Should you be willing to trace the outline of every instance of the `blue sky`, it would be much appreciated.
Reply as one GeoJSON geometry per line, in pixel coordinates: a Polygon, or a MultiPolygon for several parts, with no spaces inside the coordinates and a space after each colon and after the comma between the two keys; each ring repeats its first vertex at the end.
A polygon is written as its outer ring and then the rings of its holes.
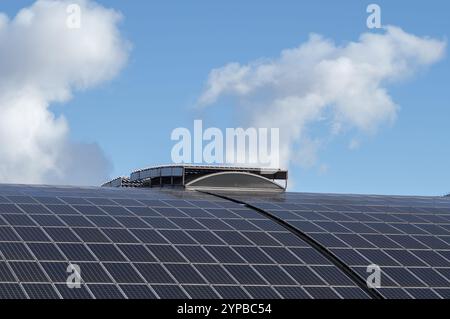
{"type": "MultiPolygon", "coordinates": [[[[170,152],[174,143],[170,140],[170,132],[177,127],[192,127],[193,119],[202,118],[207,126],[236,127],[238,114],[226,105],[234,101],[226,99],[216,107],[200,112],[194,107],[205,86],[210,71],[231,62],[247,63],[263,57],[277,57],[283,49],[296,47],[307,40],[311,32],[320,34],[339,43],[357,40],[361,33],[369,32],[366,26],[366,7],[370,2],[358,1],[151,1],[97,0],[103,5],[120,11],[124,18],[120,26],[123,35],[133,46],[127,65],[115,79],[96,88],[76,93],[68,103],[51,105],[51,110],[57,114],[64,114],[70,126],[70,138],[76,141],[98,143],[114,166],[110,176],[126,175],[134,169],[158,164],[171,163],[170,152]]],[[[361,146],[353,151],[348,148],[349,135],[340,135],[319,151],[320,162],[329,168],[325,171],[293,165],[290,169],[290,176],[295,182],[292,191],[354,193],[441,195],[450,191],[450,104],[450,61],[447,54],[442,60],[408,80],[388,86],[389,95],[401,108],[393,125],[382,125],[374,135],[361,135],[361,146]]],[[[414,35],[445,39],[450,33],[450,3],[446,1],[375,1],[382,7],[382,24],[397,26],[414,35]]],[[[12,17],[20,8],[30,5],[33,1],[1,1],[0,10],[12,17]]]]}

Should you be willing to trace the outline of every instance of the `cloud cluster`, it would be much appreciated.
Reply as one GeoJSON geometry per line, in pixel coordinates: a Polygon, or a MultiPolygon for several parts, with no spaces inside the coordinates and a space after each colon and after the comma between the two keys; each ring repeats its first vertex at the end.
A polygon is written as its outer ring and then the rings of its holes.
{"type": "MultiPolygon", "coordinates": [[[[260,59],[245,65],[232,63],[211,71],[204,91],[198,100],[201,106],[213,105],[220,97],[227,95],[238,98],[236,104],[241,114],[250,119],[248,125],[258,127],[279,127],[281,136],[280,157],[285,167],[294,162],[304,166],[316,165],[317,160],[317,151],[323,141],[309,134],[307,129],[315,123],[327,123],[331,136],[346,130],[355,129],[364,133],[374,133],[382,123],[393,123],[399,109],[387,92],[387,87],[394,82],[409,78],[422,68],[437,62],[444,56],[446,45],[445,41],[408,34],[398,27],[388,26],[380,33],[363,33],[358,40],[339,47],[330,40],[315,34],[297,48],[284,50],[277,59],[260,59]]],[[[349,146],[354,149],[360,144],[355,138],[349,146]]]]}
{"type": "Polygon", "coordinates": [[[109,173],[110,165],[100,148],[95,145],[75,143],[70,140],[68,123],[63,116],[55,116],[49,109],[50,104],[67,102],[72,96],[73,92],[91,88],[115,77],[126,63],[129,51],[129,46],[120,33],[118,27],[121,17],[116,11],[105,8],[90,0],[38,0],[32,6],[22,9],[12,20],[0,12],[0,182],[35,183],[97,184],[105,179],[109,173]],[[73,12],[68,11],[68,7],[76,3],[80,9],[80,28],[70,28],[67,22],[73,12]]]}

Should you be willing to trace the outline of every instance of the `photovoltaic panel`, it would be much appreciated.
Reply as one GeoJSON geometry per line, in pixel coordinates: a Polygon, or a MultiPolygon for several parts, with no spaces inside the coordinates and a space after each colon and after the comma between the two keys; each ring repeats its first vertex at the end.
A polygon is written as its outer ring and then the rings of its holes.
{"type": "Polygon", "coordinates": [[[22,290],[19,284],[5,283],[0,283],[0,299],[26,299],[27,297],[23,291],[22,290]]]}
{"type": "Polygon", "coordinates": [[[302,287],[286,286],[277,286],[279,287],[275,287],[275,288],[279,295],[286,299],[309,299],[310,297],[302,287]]]}
{"type": "Polygon", "coordinates": [[[196,265],[196,269],[201,273],[202,273],[209,283],[213,284],[222,285],[228,285],[237,284],[237,281],[232,278],[229,273],[225,271],[225,270],[221,265],[209,264],[202,264],[200,265],[196,265]]]}
{"type": "Polygon", "coordinates": [[[148,249],[141,245],[127,244],[119,244],[121,245],[117,245],[117,247],[126,257],[126,258],[132,262],[155,262],[157,261],[153,254],[150,253],[148,249]]]}
{"type": "Polygon", "coordinates": [[[171,246],[165,245],[149,245],[148,244],[147,249],[151,251],[156,258],[160,261],[165,263],[174,262],[186,262],[186,259],[180,254],[178,250],[171,246]]]}
{"type": "Polygon", "coordinates": [[[148,286],[144,285],[120,285],[120,289],[124,292],[128,299],[156,299],[156,296],[148,286]]]}
{"type": "Polygon", "coordinates": [[[69,288],[65,283],[63,284],[55,284],[55,286],[59,292],[63,299],[89,299],[93,298],[93,296],[87,289],[85,285],[81,285],[79,289],[73,289],[69,288]]]}
{"type": "MultiPolygon", "coordinates": [[[[260,196],[258,194],[220,193],[220,196],[228,197],[254,207],[260,207],[265,213],[282,220],[287,228],[294,227],[301,235],[308,237],[337,258],[364,281],[368,277],[365,267],[374,263],[382,268],[383,288],[378,290],[385,298],[399,298],[442,297],[437,290],[449,285],[448,279],[441,276],[442,269],[450,269],[450,259],[441,255],[450,252],[447,215],[450,205],[450,201],[429,197],[410,197],[316,194],[289,193],[260,196]],[[308,204],[325,206],[328,211],[319,211],[308,204]],[[328,218],[326,222],[321,220],[318,214],[328,218]],[[303,219],[294,219],[293,215],[300,215],[303,219]],[[414,295],[409,289],[419,289],[414,295]],[[336,205],[335,202],[345,203],[345,205],[336,205]],[[309,208],[317,211],[313,212],[306,210],[309,208]],[[422,291],[429,289],[427,293],[422,291]]],[[[342,291],[343,298],[363,298],[360,294],[350,293],[342,291]]],[[[319,275],[332,286],[338,284],[327,277],[326,272],[319,275]]],[[[308,265],[314,262],[308,258],[310,254],[305,254],[308,265]]],[[[325,268],[312,267],[316,270],[325,268]]],[[[338,289],[333,287],[333,291],[338,292],[338,289]]]]}
{"type": "Polygon", "coordinates": [[[188,294],[190,295],[191,299],[216,299],[218,298],[218,294],[209,286],[201,285],[184,285],[183,287],[188,294]]]}
{"type": "Polygon", "coordinates": [[[260,249],[264,252],[273,260],[277,263],[280,264],[291,264],[295,265],[299,264],[303,264],[303,263],[300,259],[296,257],[295,253],[292,248],[288,249],[283,247],[261,247],[260,249]]]}
{"type": "Polygon", "coordinates": [[[27,215],[13,214],[10,215],[6,214],[7,215],[3,215],[3,217],[8,224],[12,226],[36,226],[36,223],[28,216],[27,215]]]}
{"type": "Polygon", "coordinates": [[[92,284],[88,285],[89,289],[93,294],[96,299],[103,299],[101,300],[110,299],[124,299],[125,297],[116,285],[108,284],[92,284]]]}
{"type": "Polygon", "coordinates": [[[53,287],[52,285],[48,284],[23,284],[22,286],[26,292],[30,299],[58,299],[60,298],[57,292],[53,287]]]}
{"type": "Polygon", "coordinates": [[[15,280],[14,276],[12,272],[6,263],[2,261],[0,261],[0,283],[5,282],[14,282],[15,280]]]}
{"type": "Polygon", "coordinates": [[[0,204],[0,214],[23,214],[23,213],[16,205],[12,204],[0,204]]]}
{"type": "Polygon", "coordinates": [[[193,266],[189,264],[165,264],[166,267],[172,275],[179,283],[186,284],[201,284],[205,283],[205,281],[199,274],[193,266]]]}
{"type": "Polygon", "coordinates": [[[108,264],[104,264],[104,265],[113,278],[117,283],[144,283],[143,279],[140,276],[133,268],[130,264],[122,263],[106,263],[108,264]]]}
{"type": "Polygon", "coordinates": [[[194,263],[214,263],[215,261],[210,254],[207,253],[207,252],[203,247],[199,246],[178,246],[177,248],[181,253],[189,262],[194,263]]]}
{"type": "Polygon", "coordinates": [[[341,298],[332,288],[328,287],[305,287],[304,289],[306,290],[308,294],[309,294],[315,299],[339,299],[341,298]]]}
{"type": "Polygon", "coordinates": [[[74,232],[79,236],[82,241],[89,243],[106,243],[110,242],[110,238],[109,240],[99,229],[85,228],[73,228],[74,232]]]}
{"type": "Polygon", "coordinates": [[[187,245],[191,244],[195,244],[195,241],[185,232],[181,230],[175,230],[171,231],[167,230],[159,230],[159,233],[170,242],[174,244],[187,245]]]}
{"type": "Polygon", "coordinates": [[[65,226],[64,224],[60,219],[53,215],[33,215],[32,218],[39,226],[61,227],[65,226]]]}
{"type": "Polygon", "coordinates": [[[89,251],[86,245],[79,243],[60,243],[58,246],[59,248],[64,254],[68,259],[68,260],[72,262],[83,261],[95,261],[96,259],[94,255],[89,251]]]}
{"type": "Polygon", "coordinates": [[[68,205],[47,205],[47,208],[55,214],[58,215],[79,215],[80,213],[70,206],[68,205]]]}
{"type": "Polygon", "coordinates": [[[75,234],[72,229],[68,228],[57,228],[43,227],[43,229],[50,237],[50,238],[56,242],[66,242],[70,243],[79,242],[81,241],[75,234]]]}
{"type": "Polygon", "coordinates": [[[365,292],[360,289],[359,289],[352,287],[335,287],[334,290],[344,299],[369,299],[370,297],[365,292]]]}
{"type": "Polygon", "coordinates": [[[290,193],[278,194],[228,193],[224,195],[248,204],[240,204],[210,195],[183,190],[74,188],[5,185],[0,188],[0,298],[133,298],[342,298],[371,298],[347,273],[337,266],[331,256],[340,260],[347,269],[364,282],[367,276],[366,267],[372,263],[380,264],[383,287],[377,290],[386,298],[448,298],[450,270],[449,259],[450,200],[429,198],[352,195],[302,194],[290,193]],[[81,266],[81,289],[71,289],[66,285],[69,264],[81,266]]]}
{"type": "Polygon", "coordinates": [[[249,286],[245,288],[251,296],[255,299],[262,299],[260,300],[267,299],[280,299],[280,297],[278,293],[271,287],[267,286],[258,287],[254,286],[249,286]]]}
{"type": "Polygon", "coordinates": [[[63,261],[66,259],[65,258],[58,249],[58,248],[55,244],[49,243],[28,243],[27,245],[33,254],[38,260],[43,261],[63,261]]]}
{"type": "Polygon", "coordinates": [[[116,219],[109,216],[87,216],[86,218],[90,223],[84,227],[92,227],[92,225],[96,226],[100,228],[105,228],[109,227],[114,228],[120,228],[122,227],[118,221],[116,219]]]}
{"type": "MultiPolygon", "coordinates": [[[[273,260],[258,247],[234,247],[234,250],[248,262],[248,263],[253,264],[273,264],[274,262],[273,260]]],[[[295,261],[298,263],[298,260],[295,261]]]]}
{"type": "Polygon", "coordinates": [[[246,263],[245,259],[239,255],[233,250],[229,247],[221,246],[208,246],[204,248],[217,260],[221,263],[227,264],[228,263],[232,264],[239,263],[246,263]]]}
{"type": "Polygon", "coordinates": [[[132,229],[134,230],[130,230],[133,235],[139,239],[142,243],[149,244],[165,244],[169,243],[158,231],[149,229],[132,229]]]}
{"type": "Polygon", "coordinates": [[[223,299],[250,299],[250,296],[244,291],[242,287],[238,286],[214,286],[214,288],[223,299]]]}
{"type": "Polygon", "coordinates": [[[34,260],[34,258],[30,253],[28,250],[26,245],[21,243],[13,242],[15,243],[0,243],[0,251],[6,260],[21,261],[34,260]]]}
{"type": "Polygon", "coordinates": [[[158,295],[160,299],[184,299],[189,298],[181,287],[173,285],[152,285],[152,287],[158,295]]]}
{"type": "Polygon", "coordinates": [[[253,269],[254,268],[243,266],[245,265],[225,265],[226,270],[235,278],[241,283],[243,284],[250,285],[263,285],[268,283],[253,269]]]}
{"type": "Polygon", "coordinates": [[[51,213],[45,207],[45,206],[37,204],[18,204],[19,207],[26,213],[32,215],[38,215],[40,214],[45,215],[51,213]]]}
{"type": "Polygon", "coordinates": [[[10,262],[9,264],[20,282],[25,282],[30,283],[37,282],[42,283],[48,281],[44,273],[39,266],[39,264],[35,262],[10,262]]]}
{"type": "Polygon", "coordinates": [[[264,277],[269,284],[274,285],[295,285],[296,283],[281,267],[275,266],[269,265],[271,266],[265,265],[256,265],[254,267],[257,272],[264,277]]]}
{"type": "Polygon", "coordinates": [[[110,262],[115,262],[126,261],[126,259],[116,247],[112,245],[98,244],[87,244],[88,248],[92,251],[99,261],[110,262]]]}
{"type": "Polygon", "coordinates": [[[155,229],[179,229],[179,227],[168,219],[167,218],[147,217],[143,217],[142,220],[144,223],[155,229]]]}

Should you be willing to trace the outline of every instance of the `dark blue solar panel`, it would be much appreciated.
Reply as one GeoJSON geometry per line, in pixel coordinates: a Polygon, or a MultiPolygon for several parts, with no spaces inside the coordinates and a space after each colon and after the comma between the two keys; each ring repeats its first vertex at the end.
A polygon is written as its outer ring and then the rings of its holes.
{"type": "Polygon", "coordinates": [[[156,258],[161,262],[186,262],[185,258],[177,251],[174,247],[166,245],[150,245],[146,248],[151,251],[156,258]]]}
{"type": "Polygon", "coordinates": [[[94,215],[105,215],[105,214],[100,208],[95,206],[90,206],[79,205],[75,206],[72,206],[83,215],[87,216],[94,215]]]}
{"type": "Polygon", "coordinates": [[[93,298],[92,296],[84,285],[81,285],[81,287],[77,289],[71,289],[65,284],[55,284],[56,287],[63,299],[89,299],[93,298]]]}
{"type": "Polygon", "coordinates": [[[128,207],[127,209],[137,216],[146,217],[160,217],[161,215],[154,210],[148,207],[128,207]]]}
{"type": "Polygon", "coordinates": [[[221,263],[245,263],[245,260],[229,247],[219,246],[208,246],[204,248],[209,252],[221,263]]]}
{"type": "Polygon", "coordinates": [[[145,279],[148,283],[154,284],[163,283],[175,283],[175,281],[165,269],[161,265],[157,264],[136,264],[135,266],[140,273],[145,279]]]}
{"type": "Polygon", "coordinates": [[[214,263],[215,261],[210,254],[208,254],[206,250],[203,247],[199,246],[177,246],[177,248],[188,261],[192,263],[214,263]]]}
{"type": "Polygon", "coordinates": [[[8,283],[0,283],[0,299],[25,299],[26,297],[25,293],[21,289],[20,285],[16,284],[8,283]]]}
{"type": "Polygon", "coordinates": [[[310,297],[302,287],[294,287],[290,286],[286,287],[280,286],[282,287],[275,287],[275,288],[280,295],[285,299],[309,299],[310,297]]]}
{"type": "Polygon", "coordinates": [[[32,299],[60,299],[59,295],[53,287],[52,285],[46,284],[24,284],[22,285],[28,296],[32,299]]]}
{"type": "Polygon", "coordinates": [[[120,285],[120,289],[124,292],[128,299],[154,299],[157,297],[156,296],[152,291],[149,286],[143,285],[120,285]]]}
{"type": "Polygon", "coordinates": [[[382,295],[389,298],[435,298],[449,296],[450,264],[450,204],[444,207],[449,201],[426,198],[300,194],[234,194],[230,195],[267,211],[262,213],[240,204],[199,193],[176,190],[101,189],[1,186],[0,191],[0,298],[95,298],[102,299],[137,298],[259,298],[369,298],[368,294],[356,285],[354,277],[347,276],[330,256],[337,259],[364,282],[367,277],[366,267],[373,262],[382,268],[382,295]],[[80,265],[82,285],[80,289],[69,289],[66,284],[68,263],[80,265]],[[266,212],[285,223],[267,217],[266,212]]]}
{"type": "Polygon", "coordinates": [[[43,230],[56,242],[79,242],[81,241],[74,233],[71,229],[67,228],[50,228],[44,227],[43,230]]]}
{"type": "MultiPolygon", "coordinates": [[[[395,284],[404,287],[420,287],[426,283],[428,286],[438,288],[447,283],[432,267],[450,267],[449,261],[436,251],[448,252],[449,246],[447,219],[437,215],[444,210],[432,206],[436,205],[435,198],[420,198],[420,204],[428,204],[420,208],[414,207],[417,203],[413,197],[397,197],[387,204],[389,197],[303,194],[291,194],[287,193],[266,198],[253,195],[244,195],[230,194],[230,196],[259,207],[263,207],[275,216],[282,219],[333,252],[340,260],[351,265],[367,266],[370,262],[380,265],[386,273],[386,282],[390,283],[391,277],[395,280],[395,284]],[[308,214],[308,209],[313,209],[306,203],[311,202],[315,205],[334,200],[344,202],[348,205],[321,205],[337,212],[321,212],[308,214]],[[292,213],[302,217],[304,221],[292,219],[292,213]],[[285,208],[289,211],[284,214],[275,207],[285,208]],[[329,222],[321,221],[320,215],[328,218],[329,222]],[[417,273],[412,274],[412,270],[422,272],[421,276],[417,273]],[[342,249],[346,247],[357,248],[358,253],[353,249],[342,249]],[[318,227],[326,230],[327,234],[320,231],[318,227]],[[303,207],[303,211],[299,212],[297,207],[303,207]],[[408,270],[400,267],[415,267],[408,270]],[[376,206],[369,204],[377,202],[376,206]],[[276,201],[277,205],[270,205],[276,201]],[[344,244],[334,238],[340,239],[344,244]]],[[[388,293],[394,296],[394,289],[388,293]]]]}
{"type": "Polygon", "coordinates": [[[38,260],[45,261],[64,261],[65,257],[61,253],[56,245],[51,243],[28,243],[27,245],[33,254],[38,260]]]}
{"type": "Polygon", "coordinates": [[[68,260],[72,262],[83,261],[95,261],[96,259],[94,255],[89,251],[86,245],[78,243],[60,243],[58,246],[68,259],[68,260]]]}
{"type": "Polygon", "coordinates": [[[340,299],[340,297],[332,288],[328,287],[304,287],[308,294],[309,294],[315,299],[340,299]]]}
{"type": "Polygon", "coordinates": [[[11,214],[23,214],[23,213],[16,205],[12,204],[0,204],[0,214],[4,215],[11,214]]]}
{"type": "Polygon", "coordinates": [[[30,253],[28,250],[26,245],[21,243],[0,243],[0,251],[6,260],[25,261],[30,260],[34,260],[34,258],[30,253]]]}
{"type": "Polygon", "coordinates": [[[179,286],[171,285],[152,285],[152,287],[160,298],[163,299],[185,299],[189,297],[185,294],[185,292],[179,286]]]}
{"type": "Polygon", "coordinates": [[[122,293],[118,288],[117,286],[110,284],[93,284],[95,285],[90,284],[88,287],[96,299],[124,299],[125,297],[122,293]]]}
{"type": "Polygon", "coordinates": [[[237,279],[240,283],[248,285],[262,285],[266,284],[266,283],[262,277],[252,268],[241,265],[225,265],[226,270],[231,273],[232,276],[237,279]]]}
{"type": "Polygon", "coordinates": [[[279,267],[277,266],[272,266],[258,265],[254,267],[258,273],[264,277],[269,284],[274,285],[295,285],[296,283],[288,274],[279,267]]]}
{"type": "Polygon", "coordinates": [[[155,262],[156,260],[155,258],[144,246],[140,245],[124,244],[120,244],[122,245],[117,245],[117,247],[126,257],[126,258],[132,262],[155,262]]]}
{"type": "MultiPolygon", "coordinates": [[[[107,283],[111,281],[110,277],[108,275],[101,265],[97,263],[92,262],[86,263],[82,262],[84,263],[77,263],[77,264],[80,268],[80,272],[81,278],[84,282],[89,283],[107,283]]],[[[68,277],[67,272],[66,273],[66,278],[68,277]]],[[[65,268],[64,271],[66,271],[67,270],[65,268]]]]}
{"type": "Polygon", "coordinates": [[[201,285],[184,285],[183,287],[185,291],[189,294],[192,299],[216,299],[219,297],[217,293],[209,286],[201,285]]]}
{"type": "Polygon", "coordinates": [[[88,247],[93,253],[96,256],[99,261],[110,262],[117,262],[126,261],[126,259],[115,246],[111,245],[99,244],[89,244],[88,247]]]}
{"type": "Polygon", "coordinates": [[[234,247],[234,250],[241,256],[249,263],[254,264],[273,264],[274,262],[273,260],[258,247],[234,247]]]}
{"type": "Polygon", "coordinates": [[[144,283],[143,279],[139,275],[133,268],[130,264],[120,263],[105,263],[104,265],[107,270],[117,283],[144,283]]]}
{"type": "Polygon", "coordinates": [[[250,299],[249,295],[240,287],[238,286],[214,286],[214,288],[219,294],[223,299],[250,299]]]}
{"type": "Polygon", "coordinates": [[[306,266],[283,266],[284,270],[293,278],[298,284],[303,285],[323,285],[325,284],[324,280],[317,276],[311,269],[306,266]]]}
{"type": "Polygon", "coordinates": [[[188,264],[167,264],[166,267],[173,276],[179,283],[186,284],[200,284],[205,283],[205,281],[199,274],[193,266],[188,264]]]}
{"type": "Polygon", "coordinates": [[[2,261],[0,261],[0,282],[14,282],[15,280],[15,279],[12,272],[6,263],[2,261]]]}
{"type": "Polygon", "coordinates": [[[261,287],[249,286],[245,288],[251,296],[255,299],[280,299],[280,297],[278,293],[271,287],[265,286],[261,287]]]}
{"type": "Polygon", "coordinates": [[[34,262],[10,262],[9,264],[20,282],[32,283],[35,282],[47,282],[47,279],[44,273],[41,269],[38,263],[34,262]]]}

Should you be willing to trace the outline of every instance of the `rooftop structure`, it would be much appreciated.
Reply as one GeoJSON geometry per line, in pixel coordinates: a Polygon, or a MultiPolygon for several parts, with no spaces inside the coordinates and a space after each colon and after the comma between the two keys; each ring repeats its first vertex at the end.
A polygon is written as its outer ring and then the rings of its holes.
{"type": "Polygon", "coordinates": [[[245,191],[266,191],[282,192],[287,188],[288,171],[277,169],[254,168],[246,167],[207,166],[187,165],[167,165],[138,170],[131,173],[130,177],[120,177],[104,184],[103,187],[144,187],[148,188],[159,187],[180,187],[192,190],[222,190],[245,191]]]}

